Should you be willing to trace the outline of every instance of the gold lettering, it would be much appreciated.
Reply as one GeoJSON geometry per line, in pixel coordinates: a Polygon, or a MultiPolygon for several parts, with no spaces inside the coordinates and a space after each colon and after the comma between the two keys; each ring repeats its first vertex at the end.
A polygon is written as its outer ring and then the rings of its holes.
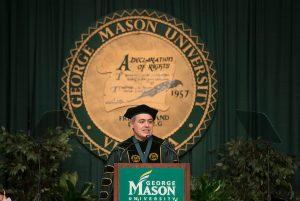
{"type": "Polygon", "coordinates": [[[149,31],[150,31],[149,28],[150,27],[152,32],[154,32],[155,33],[157,25],[157,23],[156,21],[154,25],[152,21],[147,21],[147,25],[146,30],[149,31]]]}
{"type": "Polygon", "coordinates": [[[78,108],[82,105],[82,98],[80,97],[73,98],[72,96],[71,101],[71,103],[73,107],[78,108]]]}
{"type": "Polygon", "coordinates": [[[119,31],[123,32],[122,33],[126,32],[125,28],[119,23],[117,23],[116,28],[116,34],[119,34],[119,31]]]}
{"type": "Polygon", "coordinates": [[[70,87],[70,95],[73,96],[80,96],[82,91],[81,92],[81,88],[76,88],[72,87],[71,89],[70,87]]]}
{"type": "Polygon", "coordinates": [[[105,32],[101,31],[98,32],[98,33],[100,36],[102,40],[102,42],[103,42],[109,38],[110,36],[110,38],[114,36],[114,35],[110,28],[108,27],[106,27],[105,32]]]}
{"type": "Polygon", "coordinates": [[[204,101],[202,102],[197,102],[196,101],[195,106],[200,106],[204,111],[206,103],[205,101],[204,101]]]}
{"type": "MultiPolygon", "coordinates": [[[[201,97],[206,99],[207,95],[207,93],[197,93],[197,97],[201,97]]],[[[198,87],[200,86],[198,86],[197,89],[200,89],[198,87]]]]}
{"type": "Polygon", "coordinates": [[[179,40],[179,47],[182,48],[183,46],[187,41],[186,39],[185,41],[183,35],[180,34],[179,37],[177,37],[174,41],[176,44],[179,40]]]}
{"type": "Polygon", "coordinates": [[[86,65],[89,59],[90,58],[86,55],[84,55],[81,53],[80,52],[77,58],[77,60],[78,64],[82,65],[86,65]]]}
{"type": "Polygon", "coordinates": [[[204,83],[207,83],[208,82],[208,78],[206,76],[199,78],[198,76],[197,80],[197,84],[201,84],[200,85],[204,83]]]}
{"type": "Polygon", "coordinates": [[[208,90],[208,85],[204,85],[206,86],[197,86],[197,90],[208,90]]]}
{"type": "Polygon", "coordinates": [[[133,29],[132,20],[126,20],[125,24],[127,28],[127,31],[132,31],[133,29]]]}
{"type": "Polygon", "coordinates": [[[195,70],[196,72],[197,77],[199,77],[200,74],[204,74],[205,72],[205,66],[203,65],[199,66],[198,66],[194,68],[194,72],[195,70]]]}
{"type": "Polygon", "coordinates": [[[75,64],[72,70],[72,72],[82,76],[83,74],[83,72],[85,68],[85,66],[80,66],[76,64],[76,66],[75,64]]]}
{"type": "Polygon", "coordinates": [[[82,49],[82,51],[88,55],[90,57],[95,50],[87,45],[85,45],[82,49]]]}
{"type": "Polygon", "coordinates": [[[166,32],[165,35],[165,37],[168,39],[173,40],[177,34],[178,32],[172,29],[173,31],[171,38],[169,35],[171,31],[171,29],[169,26],[166,32]]]}
{"type": "Polygon", "coordinates": [[[135,29],[140,30],[144,30],[145,28],[145,24],[144,20],[139,19],[135,21],[134,24],[135,29]],[[140,23],[140,27],[139,25],[140,23]]]}
{"type": "Polygon", "coordinates": [[[202,60],[200,56],[198,56],[190,60],[193,66],[197,66],[201,65],[202,61],[202,60]]]}
{"type": "Polygon", "coordinates": [[[183,49],[181,50],[185,53],[186,53],[188,49],[189,50],[192,46],[190,43],[183,49]]]}
{"type": "Polygon", "coordinates": [[[195,48],[192,48],[189,53],[188,55],[189,59],[190,57],[198,55],[198,54],[195,50],[195,48]],[[195,53],[194,54],[194,52],[195,52],[195,53]]]}
{"type": "Polygon", "coordinates": [[[82,78],[78,75],[77,74],[73,74],[71,77],[71,85],[76,87],[80,86],[82,82],[82,78]]]}

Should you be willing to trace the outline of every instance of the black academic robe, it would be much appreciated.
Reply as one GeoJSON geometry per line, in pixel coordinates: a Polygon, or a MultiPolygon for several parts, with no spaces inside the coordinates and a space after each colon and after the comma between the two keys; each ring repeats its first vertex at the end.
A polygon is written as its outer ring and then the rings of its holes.
{"type": "MultiPolygon", "coordinates": [[[[100,194],[100,200],[111,201],[113,200],[113,181],[114,167],[114,163],[142,163],[141,159],[137,151],[133,142],[132,136],[117,146],[111,153],[106,165],[104,169],[104,173],[102,178],[102,182],[100,194]]],[[[147,163],[171,163],[178,162],[177,156],[173,145],[167,141],[152,135],[152,145],[147,159],[147,163]]],[[[145,151],[148,142],[147,140],[144,142],[139,142],[142,151],[145,151]]]]}

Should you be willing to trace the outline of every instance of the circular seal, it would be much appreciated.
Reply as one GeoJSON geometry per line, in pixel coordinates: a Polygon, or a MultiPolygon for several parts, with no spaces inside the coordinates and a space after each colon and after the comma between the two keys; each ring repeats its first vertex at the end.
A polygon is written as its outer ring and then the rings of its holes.
{"type": "Polygon", "coordinates": [[[62,78],[62,96],[63,108],[66,112],[67,116],[81,141],[87,148],[105,160],[116,145],[132,135],[129,128],[128,119],[122,116],[128,108],[141,104],[146,104],[159,110],[158,116],[155,120],[154,134],[160,138],[167,139],[174,144],[178,154],[183,154],[201,138],[208,128],[215,109],[217,89],[216,71],[203,44],[197,35],[193,34],[192,30],[176,18],[160,12],[145,10],[124,10],[112,14],[96,22],[93,26],[89,27],[87,32],[82,34],[80,39],[75,42],[75,48],[71,49],[64,68],[62,78]]]}
{"type": "Polygon", "coordinates": [[[156,161],[158,158],[158,154],[156,153],[150,153],[149,155],[149,159],[152,161],[156,161]]]}
{"type": "Polygon", "coordinates": [[[131,157],[131,161],[135,163],[141,162],[140,161],[140,156],[138,155],[132,155],[131,157]]]}

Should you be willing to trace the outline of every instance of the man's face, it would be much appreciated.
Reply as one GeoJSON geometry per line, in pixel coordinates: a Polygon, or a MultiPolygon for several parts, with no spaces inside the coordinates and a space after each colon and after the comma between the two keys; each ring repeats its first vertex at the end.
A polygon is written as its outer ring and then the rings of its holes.
{"type": "Polygon", "coordinates": [[[4,196],[1,194],[0,195],[0,201],[2,201],[4,196]]]}
{"type": "Polygon", "coordinates": [[[131,123],[130,125],[133,130],[134,134],[136,138],[137,139],[141,141],[146,139],[148,137],[146,136],[152,135],[153,127],[153,119],[151,115],[147,114],[138,114],[131,119],[131,123]]]}

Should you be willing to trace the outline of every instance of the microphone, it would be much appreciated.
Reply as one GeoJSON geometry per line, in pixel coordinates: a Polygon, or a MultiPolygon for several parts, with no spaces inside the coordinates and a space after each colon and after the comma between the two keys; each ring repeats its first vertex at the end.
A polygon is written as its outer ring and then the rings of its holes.
{"type": "MultiPolygon", "coordinates": [[[[133,142],[126,147],[121,153],[119,158],[118,163],[121,163],[122,161],[122,157],[125,152],[132,146],[140,142],[141,141],[135,141],[137,142],[133,142]]],[[[145,139],[142,141],[146,141],[150,136],[151,138],[151,135],[147,135],[145,139]]]]}

